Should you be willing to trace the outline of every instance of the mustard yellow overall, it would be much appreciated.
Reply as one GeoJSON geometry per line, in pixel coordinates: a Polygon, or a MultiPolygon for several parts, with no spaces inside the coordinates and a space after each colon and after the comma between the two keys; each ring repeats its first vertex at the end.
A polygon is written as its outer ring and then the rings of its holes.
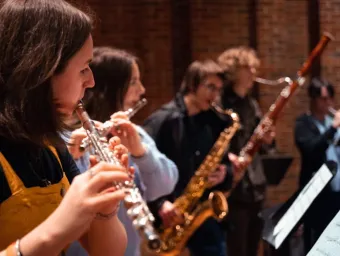
{"type": "MultiPolygon", "coordinates": [[[[63,177],[59,183],[50,185],[46,187],[38,187],[26,188],[21,180],[15,172],[2,153],[0,151],[0,162],[11,191],[11,197],[0,204],[0,251],[4,249],[13,242],[27,234],[41,223],[57,208],[61,201],[65,192],[69,187],[69,183],[63,171],[63,177]]],[[[49,147],[57,159],[61,166],[61,163],[55,148],[49,147]]]]}

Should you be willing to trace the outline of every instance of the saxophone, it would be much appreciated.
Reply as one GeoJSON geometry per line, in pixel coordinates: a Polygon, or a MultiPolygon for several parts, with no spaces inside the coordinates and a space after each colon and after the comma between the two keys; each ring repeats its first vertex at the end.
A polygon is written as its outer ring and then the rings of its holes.
{"type": "Polygon", "coordinates": [[[228,209],[227,202],[222,192],[216,191],[210,193],[208,199],[202,203],[199,200],[207,188],[209,184],[207,179],[210,174],[215,171],[221,161],[224,154],[229,145],[231,139],[239,128],[240,127],[238,115],[230,110],[223,110],[214,103],[212,105],[212,109],[218,113],[230,116],[232,120],[232,125],[222,131],[209,153],[199,167],[187,185],[182,195],[174,201],[174,205],[179,212],[184,215],[184,222],[173,227],[166,228],[159,231],[159,235],[162,242],[161,247],[158,253],[165,256],[172,256],[179,255],[185,247],[188,240],[196,230],[204,221],[210,217],[214,217],[218,220],[222,220],[227,215],[228,209]]]}

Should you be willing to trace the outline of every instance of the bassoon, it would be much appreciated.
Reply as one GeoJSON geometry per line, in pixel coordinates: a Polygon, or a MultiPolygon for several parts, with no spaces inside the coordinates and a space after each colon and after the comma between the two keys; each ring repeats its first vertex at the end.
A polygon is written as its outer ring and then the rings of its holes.
{"type": "MultiPolygon", "coordinates": [[[[324,33],[320,40],[311,53],[307,59],[297,73],[296,79],[287,79],[288,84],[281,92],[273,105],[271,105],[268,112],[264,116],[258,125],[255,129],[252,135],[246,144],[241,150],[238,157],[242,167],[240,178],[244,175],[245,171],[252,160],[254,156],[258,151],[262,143],[262,139],[264,135],[269,131],[272,126],[277,120],[280,113],[286,104],[298,87],[303,85],[306,76],[310,70],[313,63],[317,57],[319,57],[326,47],[330,40],[334,40],[332,35],[329,33],[324,33]]],[[[238,183],[241,179],[238,179],[233,182],[232,189],[228,191],[225,195],[229,197],[233,188],[235,188],[238,183]]]]}

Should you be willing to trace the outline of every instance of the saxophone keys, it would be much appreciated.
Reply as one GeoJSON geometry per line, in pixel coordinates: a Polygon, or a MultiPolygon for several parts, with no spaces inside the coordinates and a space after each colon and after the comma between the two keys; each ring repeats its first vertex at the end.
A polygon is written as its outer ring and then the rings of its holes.
{"type": "Polygon", "coordinates": [[[180,225],[176,225],[175,227],[176,231],[178,231],[182,230],[182,229],[180,225]]]}
{"type": "Polygon", "coordinates": [[[183,236],[184,229],[180,226],[182,225],[176,225],[175,227],[176,233],[176,237],[179,238],[183,236]]]}

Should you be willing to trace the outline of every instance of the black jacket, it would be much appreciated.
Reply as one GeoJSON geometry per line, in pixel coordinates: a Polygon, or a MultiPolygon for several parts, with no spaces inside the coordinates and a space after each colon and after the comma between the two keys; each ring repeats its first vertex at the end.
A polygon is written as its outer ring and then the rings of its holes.
{"type": "MultiPolygon", "coordinates": [[[[150,135],[154,139],[159,150],[169,158],[174,161],[178,168],[179,172],[179,180],[172,194],[164,197],[150,204],[154,213],[157,213],[159,208],[166,199],[172,201],[183,193],[183,191],[189,181],[212,147],[223,129],[229,126],[231,120],[223,116],[220,116],[211,110],[205,111],[193,116],[188,116],[182,95],[178,94],[175,99],[167,104],[163,105],[160,109],[155,112],[145,121],[144,128],[150,135]]],[[[231,187],[232,177],[231,168],[228,168],[228,173],[223,183],[210,190],[227,190],[231,187]]],[[[227,159],[222,162],[227,164],[227,159]]],[[[207,190],[206,196],[209,192],[207,190]]]]}
{"type": "MultiPolygon", "coordinates": [[[[326,151],[329,145],[332,141],[336,132],[336,128],[330,127],[327,131],[321,135],[310,114],[304,114],[296,120],[295,131],[295,142],[300,152],[301,156],[300,187],[300,189],[307,184],[314,174],[326,161],[326,151]]],[[[332,191],[329,185],[320,193],[306,214],[305,219],[308,225],[312,226],[321,231],[324,229],[334,216],[340,209],[340,193],[332,191]]]]}
{"type": "Polygon", "coordinates": [[[313,175],[322,165],[326,160],[326,151],[336,132],[336,129],[332,127],[328,128],[324,134],[320,134],[320,133],[314,122],[312,117],[308,114],[302,114],[296,121],[294,138],[295,136],[295,142],[300,152],[301,156],[301,161],[300,182],[299,180],[300,186],[304,186],[310,180],[313,175]]]}

